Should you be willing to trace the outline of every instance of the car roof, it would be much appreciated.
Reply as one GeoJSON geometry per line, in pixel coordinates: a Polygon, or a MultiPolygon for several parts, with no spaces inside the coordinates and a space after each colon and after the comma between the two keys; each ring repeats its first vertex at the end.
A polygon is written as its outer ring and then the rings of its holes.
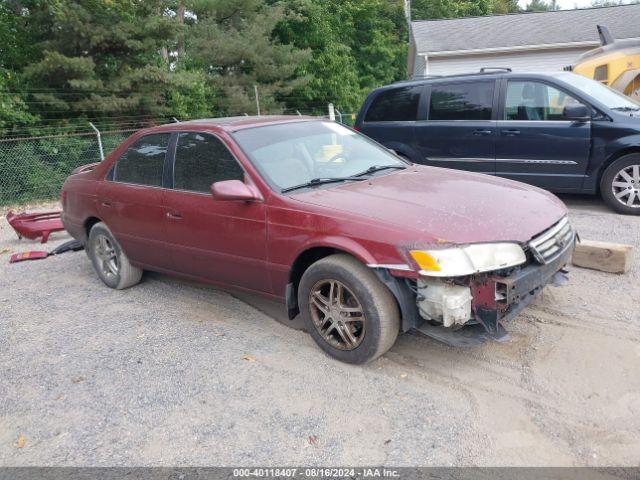
{"type": "Polygon", "coordinates": [[[230,132],[246,129],[270,125],[317,120],[321,119],[320,117],[293,115],[266,115],[262,116],[240,116],[213,118],[200,119],[171,123],[145,129],[145,133],[157,131],[175,131],[184,130],[184,126],[212,127],[224,130],[230,132]]]}

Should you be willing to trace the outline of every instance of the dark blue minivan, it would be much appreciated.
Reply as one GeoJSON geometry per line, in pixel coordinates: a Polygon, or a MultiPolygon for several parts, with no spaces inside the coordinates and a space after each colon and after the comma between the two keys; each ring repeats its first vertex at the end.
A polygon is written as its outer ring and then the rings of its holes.
{"type": "Polygon", "coordinates": [[[431,77],[399,82],[371,91],[357,116],[355,128],[415,163],[472,171],[504,177],[535,185],[555,192],[600,194],[611,207],[621,213],[640,214],[640,104],[600,83],[572,73],[538,74],[514,73],[507,70],[445,77],[431,77]]]}

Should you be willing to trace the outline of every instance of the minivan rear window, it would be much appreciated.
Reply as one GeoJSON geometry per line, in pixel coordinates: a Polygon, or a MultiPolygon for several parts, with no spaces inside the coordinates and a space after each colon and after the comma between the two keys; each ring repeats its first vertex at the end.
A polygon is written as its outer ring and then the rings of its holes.
{"type": "Polygon", "coordinates": [[[418,106],[420,96],[423,86],[420,85],[416,86],[410,86],[392,89],[381,92],[373,101],[368,110],[365,116],[364,122],[399,121],[415,121],[417,116],[418,106]]]}
{"type": "Polygon", "coordinates": [[[431,91],[429,113],[429,120],[490,120],[492,115],[492,110],[495,81],[485,82],[464,83],[441,85],[433,85],[431,91]]]}

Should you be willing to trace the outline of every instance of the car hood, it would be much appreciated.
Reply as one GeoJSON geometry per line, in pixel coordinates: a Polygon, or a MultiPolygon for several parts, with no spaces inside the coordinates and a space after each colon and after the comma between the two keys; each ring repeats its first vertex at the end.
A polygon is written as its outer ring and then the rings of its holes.
{"type": "Polygon", "coordinates": [[[292,194],[290,199],[383,222],[404,231],[413,238],[417,234],[421,237],[410,240],[443,243],[465,243],[507,241],[526,242],[561,219],[567,212],[563,203],[555,196],[541,189],[517,182],[486,175],[433,167],[413,166],[405,170],[374,178],[369,181],[354,182],[292,194]]]}

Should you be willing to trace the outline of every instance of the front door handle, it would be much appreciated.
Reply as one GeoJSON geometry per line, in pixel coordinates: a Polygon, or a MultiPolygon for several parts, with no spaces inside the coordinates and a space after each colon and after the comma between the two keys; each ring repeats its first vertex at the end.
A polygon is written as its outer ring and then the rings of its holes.
{"type": "Polygon", "coordinates": [[[520,130],[514,129],[505,129],[500,132],[504,135],[509,136],[515,136],[520,134],[520,130]]]}
{"type": "Polygon", "coordinates": [[[181,212],[169,211],[166,214],[167,218],[175,220],[180,220],[183,218],[181,212]]]}
{"type": "Polygon", "coordinates": [[[477,129],[473,131],[473,135],[480,136],[492,135],[492,130],[484,129],[477,129]]]}

